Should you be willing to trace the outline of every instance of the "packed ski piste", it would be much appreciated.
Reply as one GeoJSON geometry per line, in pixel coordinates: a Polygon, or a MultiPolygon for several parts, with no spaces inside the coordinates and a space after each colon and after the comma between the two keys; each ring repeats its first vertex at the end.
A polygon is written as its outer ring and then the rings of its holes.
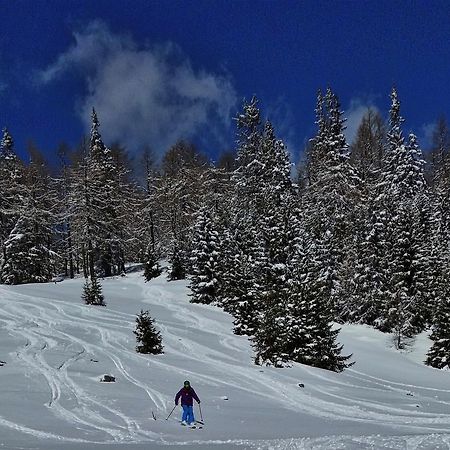
{"type": "Polygon", "coordinates": [[[364,325],[343,325],[339,338],[356,363],[340,373],[295,363],[288,369],[254,365],[252,345],[247,337],[232,334],[232,317],[217,307],[190,303],[188,283],[184,281],[168,281],[165,273],[145,284],[141,271],[126,275],[103,280],[103,292],[108,301],[106,309],[80,303],[83,279],[66,280],[60,283],[0,286],[1,389],[0,416],[0,448],[53,449],[165,448],[169,445],[195,449],[217,448],[282,449],[446,448],[450,441],[450,392],[447,372],[427,367],[422,362],[431,343],[426,334],[419,335],[408,351],[398,352],[393,346],[390,336],[364,325]],[[163,338],[164,354],[152,355],[135,352],[135,313],[141,309],[150,309],[163,338]],[[106,373],[114,378],[116,382],[101,382],[106,373]]]}

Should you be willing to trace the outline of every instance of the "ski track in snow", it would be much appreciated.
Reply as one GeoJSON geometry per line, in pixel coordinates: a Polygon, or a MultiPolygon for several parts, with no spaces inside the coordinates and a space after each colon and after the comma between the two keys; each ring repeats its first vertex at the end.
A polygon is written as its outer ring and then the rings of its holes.
{"type": "Polygon", "coordinates": [[[229,320],[217,320],[217,308],[190,304],[185,295],[160,279],[153,283],[144,284],[139,276],[131,276],[124,281],[133,285],[141,295],[143,305],[165,310],[165,319],[156,322],[164,338],[165,352],[170,358],[159,357],[150,359],[135,352],[133,331],[135,316],[110,307],[96,308],[72,301],[28,295],[0,287],[0,328],[21,342],[7,365],[22,365],[29,376],[43,378],[48,393],[42,406],[60,422],[83,431],[83,438],[65,433],[62,426],[60,434],[21,423],[0,416],[0,427],[39,439],[78,443],[86,448],[89,443],[133,444],[149,442],[184,445],[245,447],[251,449],[363,449],[367,448],[394,449],[429,449],[450,448],[450,413],[450,390],[419,384],[402,383],[375,376],[353,367],[339,375],[297,364],[291,369],[279,370],[251,365],[251,346],[246,338],[232,334],[229,320]],[[386,435],[303,437],[284,439],[219,439],[183,440],[178,430],[152,431],[149,420],[138,411],[125,408],[119,401],[105,396],[89,376],[80,377],[79,364],[89,365],[93,358],[101,358],[103,366],[113,367],[120,382],[135,390],[137,395],[145,397],[150,409],[161,419],[171,411],[174,397],[153,387],[145,375],[148,368],[170,377],[180,372],[179,360],[190,361],[181,372],[195,380],[197,385],[209,386],[226,393],[233,390],[235,395],[252,396],[272,408],[276,405],[290,414],[304,414],[329,421],[350,421],[386,427],[386,435]],[[298,381],[304,381],[305,389],[298,388],[298,381]],[[404,398],[408,391],[415,393],[409,398],[404,398]],[[198,333],[203,333],[204,340],[197,339],[198,333]],[[394,397],[400,400],[391,402],[394,397]]]}

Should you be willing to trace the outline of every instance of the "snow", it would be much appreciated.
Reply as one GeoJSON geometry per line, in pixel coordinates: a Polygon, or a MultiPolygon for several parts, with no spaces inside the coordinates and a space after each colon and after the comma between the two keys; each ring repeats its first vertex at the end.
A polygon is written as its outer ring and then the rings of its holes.
{"type": "MultiPolygon", "coordinates": [[[[167,282],[164,275],[145,284],[141,272],[134,272],[123,278],[102,280],[107,308],[87,306],[80,301],[83,281],[79,279],[55,283],[0,287],[0,360],[6,362],[0,368],[0,449],[158,449],[176,446],[186,449],[403,449],[437,449],[450,447],[450,373],[423,366],[422,362],[431,342],[424,333],[407,350],[400,353],[394,349],[390,337],[366,326],[343,325],[338,339],[357,364],[339,374],[296,364],[289,370],[255,366],[252,362],[252,349],[247,337],[232,335],[232,318],[217,307],[189,303],[186,281],[167,282]],[[169,420],[165,420],[174,405],[174,397],[185,379],[189,379],[200,398],[205,427],[197,430],[179,426],[180,407],[176,408],[169,420]],[[149,310],[162,334],[165,353],[157,356],[136,354],[134,334],[135,318],[141,309],[149,310]],[[115,383],[100,383],[104,373],[116,377],[115,383]]],[[[196,404],[194,413],[201,418],[196,404]]]]}

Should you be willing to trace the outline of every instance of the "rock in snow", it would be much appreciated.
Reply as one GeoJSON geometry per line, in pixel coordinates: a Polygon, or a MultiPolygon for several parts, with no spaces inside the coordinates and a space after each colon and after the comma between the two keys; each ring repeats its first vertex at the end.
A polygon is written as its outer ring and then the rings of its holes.
{"type": "Polygon", "coordinates": [[[103,382],[115,382],[116,380],[114,376],[105,374],[101,379],[100,381],[103,382]]]}

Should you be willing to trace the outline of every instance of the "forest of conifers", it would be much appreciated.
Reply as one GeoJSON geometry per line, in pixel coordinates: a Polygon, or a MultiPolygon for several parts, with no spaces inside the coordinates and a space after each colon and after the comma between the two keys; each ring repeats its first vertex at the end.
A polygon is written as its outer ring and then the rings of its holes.
{"type": "Polygon", "coordinates": [[[169,280],[189,278],[192,302],[218,305],[234,316],[234,332],[252,337],[256,363],[282,367],[295,361],[339,372],[353,362],[337,342],[339,332],[334,323],[365,323],[392,334],[397,348],[403,348],[417,333],[430,329],[434,343],[425,362],[438,368],[448,367],[450,359],[450,236],[450,183],[449,134],[444,118],[437,123],[432,148],[425,157],[414,134],[404,135],[398,93],[392,89],[389,117],[385,122],[377,111],[367,110],[353,143],[347,143],[344,135],[345,121],[337,96],[330,89],[318,94],[316,113],[317,130],[307,146],[297,170],[293,171],[289,153],[268,120],[263,121],[257,98],[244,103],[237,119],[237,142],[235,151],[224,154],[215,164],[185,140],[175,143],[158,162],[148,150],[136,157],[141,171],[134,170],[126,152],[118,143],[107,147],[102,140],[98,117],[93,110],[91,133],[75,151],[61,144],[57,160],[49,164],[36,148],[30,145],[28,162],[22,162],[15,151],[13,138],[5,128],[0,149],[0,283],[8,284],[46,282],[61,273],[68,277],[82,275],[93,283],[100,277],[125,274],[127,262],[143,262],[147,281],[160,274],[160,260],[169,259],[169,280]]]}

